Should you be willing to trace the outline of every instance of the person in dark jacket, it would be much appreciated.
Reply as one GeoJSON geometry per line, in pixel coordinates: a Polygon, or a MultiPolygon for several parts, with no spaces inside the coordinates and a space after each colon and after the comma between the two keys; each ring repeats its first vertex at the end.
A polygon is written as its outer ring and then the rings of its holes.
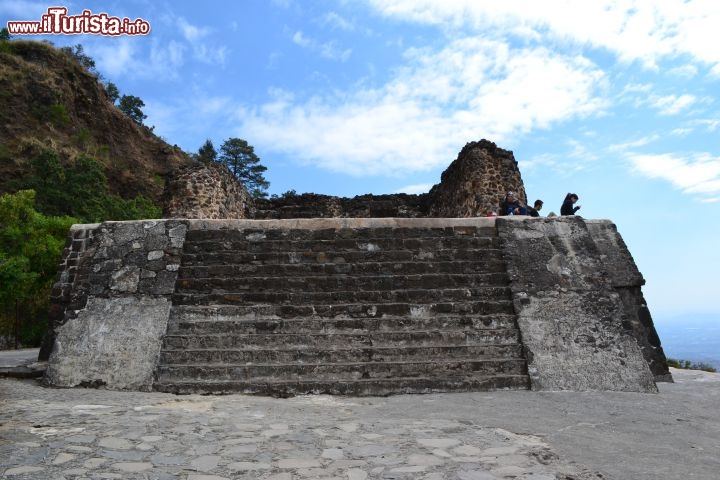
{"type": "Polygon", "coordinates": [[[527,215],[527,209],[521,205],[519,201],[515,197],[513,191],[508,191],[504,200],[500,205],[500,212],[499,212],[501,216],[514,215],[527,215]]]}
{"type": "Polygon", "coordinates": [[[534,202],[534,203],[533,207],[529,207],[527,208],[528,214],[532,217],[538,217],[540,216],[539,212],[542,208],[544,202],[539,199],[534,202]]]}
{"type": "Polygon", "coordinates": [[[568,193],[566,196],[564,201],[561,207],[561,215],[573,215],[582,207],[578,206],[573,206],[579,199],[578,195],[574,193],[568,193]]]}

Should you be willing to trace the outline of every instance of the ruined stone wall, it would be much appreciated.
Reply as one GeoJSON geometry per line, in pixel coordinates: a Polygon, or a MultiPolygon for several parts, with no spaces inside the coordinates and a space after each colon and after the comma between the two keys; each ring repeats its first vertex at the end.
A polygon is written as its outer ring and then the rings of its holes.
{"type": "Polygon", "coordinates": [[[53,386],[104,385],[116,389],[148,390],[152,384],[152,375],[159,356],[162,337],[165,333],[183,245],[188,223],[176,220],[159,221],[106,222],[98,225],[78,225],[73,227],[54,292],[50,341],[51,349],[46,376],[47,382],[53,386]]]}
{"type": "Polygon", "coordinates": [[[646,283],[636,265],[632,256],[614,224],[608,221],[596,220],[597,221],[585,220],[585,224],[597,247],[601,256],[603,266],[608,275],[608,279],[615,290],[619,294],[623,304],[625,317],[625,328],[631,331],[639,345],[656,381],[673,381],[667,365],[667,361],[654,325],[649,309],[642,293],[641,287],[646,283]]]}
{"type": "Polygon", "coordinates": [[[217,163],[210,164],[195,164],[181,169],[174,173],[167,181],[164,194],[164,204],[163,217],[168,218],[252,218],[254,214],[254,207],[252,199],[246,189],[232,174],[225,165],[217,163]]]}
{"type": "Polygon", "coordinates": [[[468,225],[496,226],[507,270],[532,386],[534,390],[563,390],[656,391],[654,380],[670,380],[660,344],[639,288],[643,280],[612,222],[585,220],[579,217],[536,218],[504,217],[495,218],[327,218],[284,220],[180,220],[120,222],[73,226],[56,287],[54,338],[46,379],[53,386],[104,385],[113,389],[150,389],[168,319],[187,230],[269,229],[324,229],[329,236],[348,228],[435,228],[468,225]]]}
{"type": "Polygon", "coordinates": [[[536,390],[607,390],[657,392],[653,373],[636,338],[623,298],[615,289],[616,282],[621,276],[636,277],[636,269],[632,260],[606,243],[600,249],[592,235],[599,230],[611,230],[609,225],[589,227],[581,217],[564,217],[531,219],[527,217],[499,217],[496,223],[502,241],[518,322],[526,351],[532,388],[536,390]]]}
{"type": "Polygon", "coordinates": [[[391,195],[363,195],[350,198],[313,194],[287,194],[280,197],[271,198],[266,200],[256,200],[256,219],[322,218],[342,217],[347,218],[414,218],[427,216],[426,195],[395,194],[391,195]]]}
{"type": "Polygon", "coordinates": [[[433,187],[429,193],[417,195],[402,194],[364,195],[348,198],[311,193],[297,194],[290,192],[282,196],[265,199],[252,199],[225,167],[219,164],[203,165],[199,164],[183,169],[167,182],[164,213],[165,218],[178,218],[243,219],[330,218],[334,217],[361,218],[473,217],[486,216],[497,209],[508,190],[513,190],[521,203],[527,204],[525,188],[512,152],[499,148],[492,142],[482,140],[468,143],[441,176],[441,182],[433,187]]]}
{"type": "Polygon", "coordinates": [[[470,142],[462,149],[457,158],[442,174],[440,184],[434,186],[428,194],[429,212],[430,216],[445,217],[462,217],[485,216],[497,210],[507,191],[513,191],[516,197],[523,205],[527,205],[527,197],[517,164],[512,152],[499,148],[493,143],[486,140],[470,142]]]}

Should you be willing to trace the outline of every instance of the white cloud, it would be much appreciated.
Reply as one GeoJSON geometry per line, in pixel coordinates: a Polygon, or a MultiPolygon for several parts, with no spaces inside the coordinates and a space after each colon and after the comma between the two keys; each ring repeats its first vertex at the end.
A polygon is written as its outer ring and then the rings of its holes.
{"type": "Polygon", "coordinates": [[[706,153],[695,155],[691,158],[685,158],[671,154],[646,155],[638,154],[632,154],[628,156],[635,171],[650,178],[666,180],[685,193],[714,196],[720,194],[720,157],[715,157],[706,153]]]}
{"type": "Polygon", "coordinates": [[[692,133],[693,129],[689,128],[676,128],[671,131],[671,134],[677,136],[683,137],[688,135],[688,134],[692,133]]]}
{"type": "Polygon", "coordinates": [[[673,115],[677,114],[682,110],[694,104],[697,99],[692,95],[684,94],[679,96],[671,95],[659,97],[655,97],[651,99],[651,106],[659,110],[662,115],[673,115]]]}
{"type": "Polygon", "coordinates": [[[187,47],[179,41],[172,40],[168,42],[163,43],[158,40],[153,39],[150,50],[149,61],[142,70],[141,72],[136,72],[141,76],[145,76],[152,77],[157,75],[163,78],[176,78],[177,74],[178,68],[184,64],[184,53],[187,47]]]}
{"type": "Polygon", "coordinates": [[[318,53],[324,58],[331,60],[344,62],[348,60],[352,52],[351,49],[341,49],[334,40],[329,42],[321,43],[304,35],[302,31],[298,31],[292,36],[292,41],[299,46],[318,53]]]}
{"type": "Polygon", "coordinates": [[[112,42],[93,42],[89,51],[97,63],[98,69],[105,76],[111,79],[117,78],[132,70],[136,61],[138,43],[132,38],[122,37],[116,39],[112,42]]]}
{"type": "Polygon", "coordinates": [[[622,61],[638,61],[649,68],[655,68],[658,58],[689,55],[697,61],[713,65],[720,62],[720,49],[715,48],[720,42],[720,3],[713,0],[666,0],[662,2],[627,0],[599,0],[591,2],[571,2],[564,0],[548,0],[541,2],[529,2],[525,0],[505,0],[501,2],[486,0],[459,0],[440,2],[433,0],[370,0],[370,4],[384,15],[414,22],[443,26],[448,29],[467,28],[481,31],[485,34],[512,32],[516,36],[532,40],[541,36],[564,42],[568,41],[613,51],[622,61]]]}
{"type": "Polygon", "coordinates": [[[353,31],[355,28],[354,24],[346,19],[335,12],[327,12],[322,18],[322,23],[329,26],[334,29],[337,29],[347,31],[353,31]]]}
{"type": "Polygon", "coordinates": [[[275,100],[259,107],[239,111],[242,135],[267,150],[294,155],[299,160],[332,170],[360,175],[395,174],[424,170],[446,164],[456,152],[457,146],[471,139],[489,138],[500,143],[535,129],[547,128],[555,123],[599,112],[604,105],[595,94],[605,79],[602,73],[583,57],[558,55],[543,48],[514,50],[506,43],[473,38],[455,40],[441,50],[411,49],[406,52],[407,66],[395,71],[393,77],[382,87],[361,89],[351,92],[330,94],[299,100],[284,92],[275,92],[275,100]]]}
{"type": "Polygon", "coordinates": [[[660,139],[660,136],[656,134],[651,135],[634,140],[628,142],[610,145],[607,149],[611,152],[625,152],[631,149],[641,147],[647,145],[660,139]]]}
{"type": "Polygon", "coordinates": [[[396,193],[416,194],[420,194],[427,193],[435,185],[427,182],[423,184],[418,184],[408,185],[401,187],[394,192],[396,193]]]}
{"type": "Polygon", "coordinates": [[[689,78],[695,77],[698,73],[698,68],[693,65],[683,65],[673,68],[668,71],[670,74],[682,77],[689,78]]]}
{"type": "Polygon", "coordinates": [[[702,119],[695,122],[696,123],[706,128],[707,131],[712,132],[716,131],[720,125],[720,120],[718,119],[702,119]]]}
{"type": "Polygon", "coordinates": [[[172,103],[164,103],[148,101],[144,110],[148,117],[145,123],[149,125],[154,125],[156,133],[170,139],[182,139],[185,144],[181,145],[188,151],[196,151],[207,136],[214,132],[217,124],[221,124],[232,115],[235,108],[233,101],[228,96],[213,96],[208,94],[206,88],[195,85],[192,90],[192,94],[177,100],[172,103]],[[196,142],[196,144],[188,144],[188,142],[196,142]]]}
{"type": "Polygon", "coordinates": [[[195,42],[208,35],[210,31],[208,28],[204,28],[192,25],[184,18],[180,17],[177,21],[178,26],[184,38],[189,42],[195,42]]]}
{"type": "Polygon", "coordinates": [[[304,34],[300,31],[298,31],[293,35],[292,40],[293,42],[298,45],[305,48],[309,47],[313,44],[312,43],[310,39],[304,36],[304,34]]]}

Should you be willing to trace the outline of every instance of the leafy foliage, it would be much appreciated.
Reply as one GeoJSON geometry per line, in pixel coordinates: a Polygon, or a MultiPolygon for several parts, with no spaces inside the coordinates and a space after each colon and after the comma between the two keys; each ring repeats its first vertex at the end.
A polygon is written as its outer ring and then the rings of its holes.
{"type": "Polygon", "coordinates": [[[132,95],[122,95],[119,100],[118,107],[135,122],[140,125],[143,125],[143,121],[147,118],[147,115],[143,113],[142,109],[145,105],[143,101],[139,97],[132,95]]]}
{"type": "Polygon", "coordinates": [[[31,346],[38,345],[46,328],[49,293],[55,277],[57,266],[69,227],[77,221],[70,217],[45,216],[35,210],[35,192],[31,190],[25,190],[12,194],[3,194],[0,198],[0,336],[14,336],[16,344],[31,346]]]}
{"type": "Polygon", "coordinates": [[[258,198],[263,198],[267,197],[267,190],[270,184],[262,175],[268,168],[260,164],[260,159],[254,152],[254,147],[248,144],[247,141],[237,138],[230,138],[224,142],[220,149],[221,153],[218,161],[228,166],[233,175],[244,184],[253,197],[258,198]]]}
{"type": "Polygon", "coordinates": [[[677,359],[667,358],[667,366],[682,369],[700,370],[713,373],[718,372],[715,368],[710,365],[703,362],[692,362],[688,360],[677,359]]]}
{"type": "Polygon", "coordinates": [[[143,218],[158,218],[161,214],[161,209],[145,197],[140,196],[127,200],[110,193],[103,167],[97,160],[86,156],[79,157],[72,165],[63,166],[54,150],[46,150],[33,159],[31,167],[31,176],[25,181],[24,188],[35,189],[37,207],[39,211],[47,215],[62,216],[73,216],[85,222],[98,222],[104,220],[123,220],[143,218]]]}
{"type": "Polygon", "coordinates": [[[64,52],[73,58],[86,70],[92,74],[98,75],[95,62],[89,55],[85,54],[83,44],[77,44],[73,46],[66,46],[59,49],[64,52]]]}
{"type": "Polygon", "coordinates": [[[11,38],[11,34],[10,36],[9,31],[6,27],[2,27],[4,28],[0,29],[0,41],[9,41],[11,38]]]}
{"type": "Polygon", "coordinates": [[[217,156],[218,154],[211,140],[207,139],[205,143],[199,148],[198,153],[194,157],[198,162],[205,164],[209,164],[214,161],[217,161],[217,156]]]}
{"type": "Polygon", "coordinates": [[[105,83],[105,89],[112,103],[115,104],[118,100],[120,97],[119,89],[118,88],[114,83],[110,82],[109,81],[106,85],[105,83]]]}

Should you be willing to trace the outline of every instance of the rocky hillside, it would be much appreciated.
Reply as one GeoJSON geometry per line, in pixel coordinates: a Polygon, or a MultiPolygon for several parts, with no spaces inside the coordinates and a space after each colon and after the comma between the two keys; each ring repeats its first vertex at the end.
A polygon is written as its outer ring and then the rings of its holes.
{"type": "Polygon", "coordinates": [[[96,76],[84,69],[73,56],[47,43],[21,40],[0,43],[0,193],[13,192],[30,173],[32,160],[45,151],[54,150],[63,166],[73,166],[80,157],[89,157],[100,163],[106,175],[111,192],[127,199],[142,195],[155,202],[160,202],[166,175],[174,169],[191,161],[178,147],[169,145],[153,134],[148,127],[137,124],[115,106],[96,76]]]}

